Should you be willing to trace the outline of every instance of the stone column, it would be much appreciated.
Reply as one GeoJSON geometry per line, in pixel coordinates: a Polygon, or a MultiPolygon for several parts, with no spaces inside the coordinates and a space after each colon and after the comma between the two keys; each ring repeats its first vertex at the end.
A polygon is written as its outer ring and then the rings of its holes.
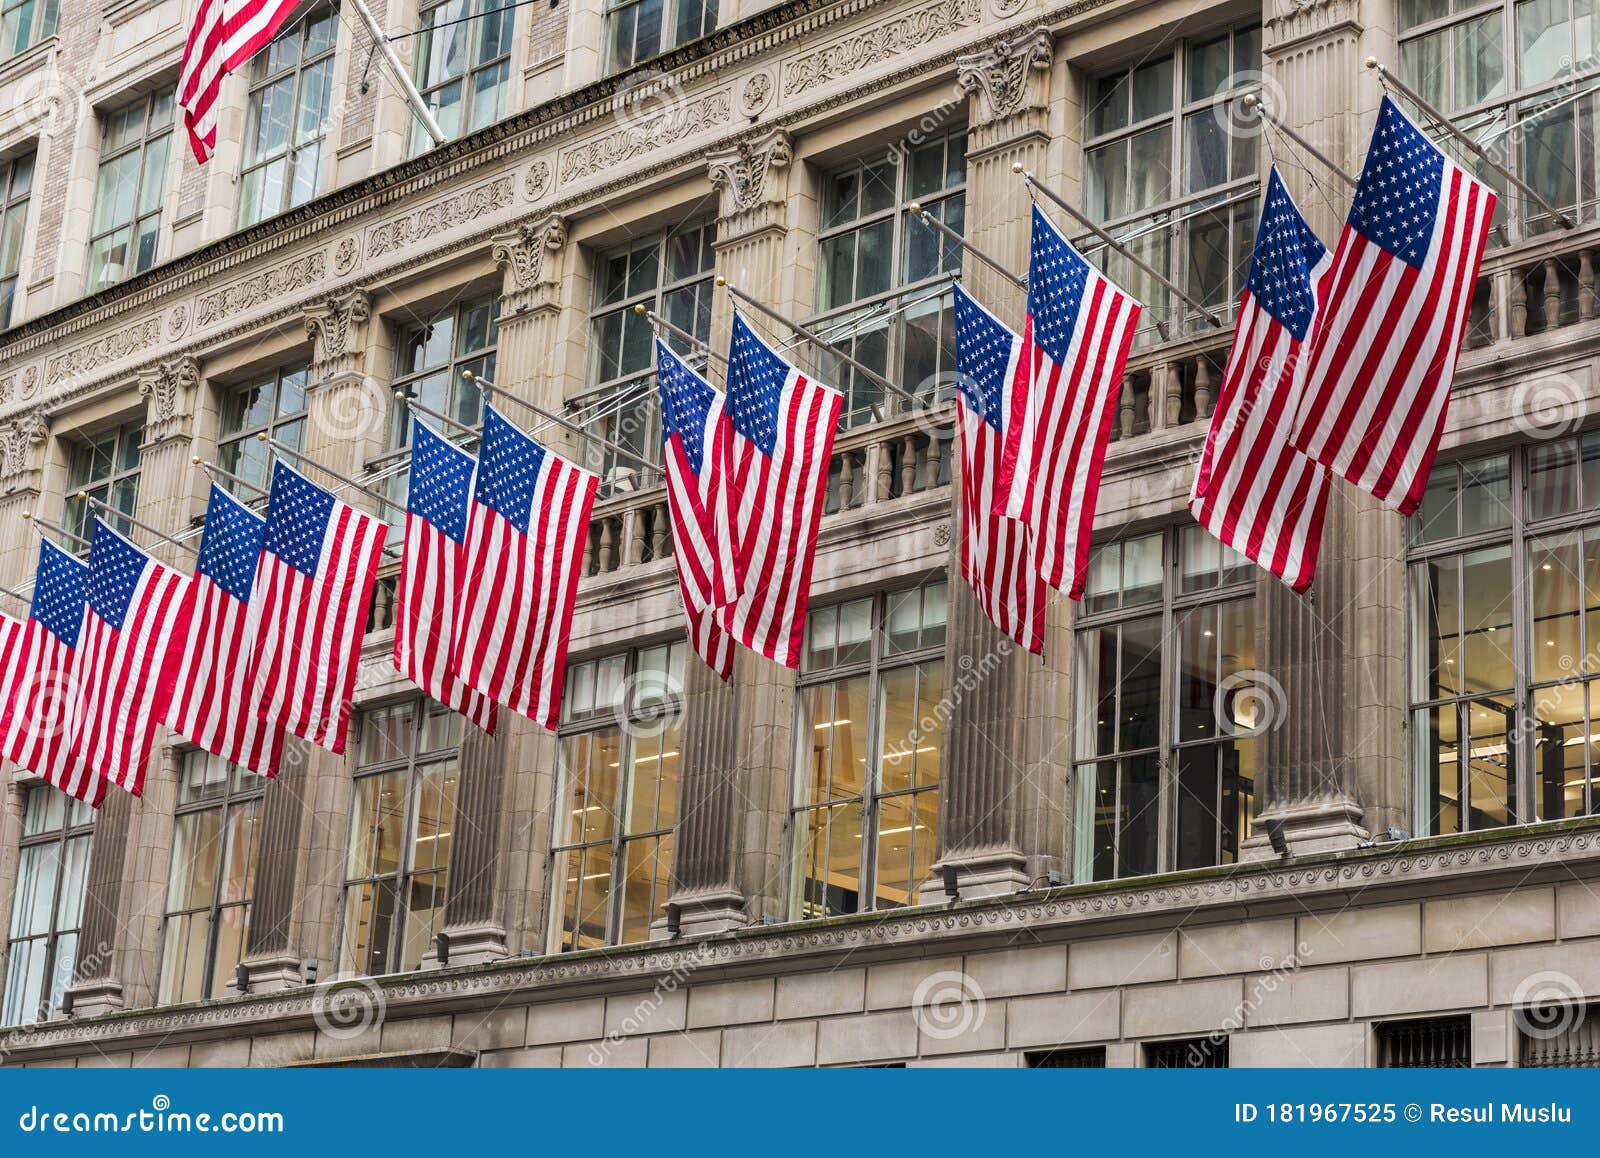
{"type": "MultiPolygon", "coordinates": [[[[30,411],[0,425],[0,518],[7,527],[21,526],[20,512],[38,508],[41,493],[45,446],[49,432],[47,423],[38,411],[30,411]]],[[[37,557],[37,544],[32,535],[10,535],[0,547],[0,585],[14,587],[31,579],[37,557]]],[[[8,599],[3,605],[7,612],[20,617],[27,613],[27,606],[8,599]]]]}

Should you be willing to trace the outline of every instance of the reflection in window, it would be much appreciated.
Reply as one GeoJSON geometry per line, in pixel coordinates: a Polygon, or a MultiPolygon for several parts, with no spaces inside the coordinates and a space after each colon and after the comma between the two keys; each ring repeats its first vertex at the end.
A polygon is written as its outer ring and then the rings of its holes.
{"type": "Polygon", "coordinates": [[[4,996],[0,1008],[0,1025],[15,1026],[50,1020],[60,1012],[62,998],[72,981],[77,961],[94,821],[94,809],[41,782],[27,789],[15,890],[6,947],[4,996]]]}
{"type": "MultiPolygon", "coordinates": [[[[257,487],[265,488],[268,483],[268,471],[273,451],[256,437],[262,432],[293,449],[302,449],[306,415],[306,397],[309,369],[302,363],[277,369],[222,393],[217,462],[225,469],[257,487]]],[[[247,487],[239,498],[250,500],[258,493],[247,487]]],[[[232,490],[238,485],[225,480],[223,484],[232,490]]]]}
{"type": "Polygon", "coordinates": [[[326,134],[330,118],[337,21],[336,9],[327,9],[296,22],[256,56],[251,67],[251,85],[245,141],[245,161],[240,184],[239,224],[241,228],[308,201],[319,192],[326,134]]]}
{"type": "Polygon", "coordinates": [[[124,534],[131,533],[131,524],[77,497],[80,491],[123,514],[132,517],[136,507],[141,466],[140,444],[143,440],[143,427],[138,423],[129,423],[98,435],[71,442],[68,454],[68,479],[65,523],[69,530],[84,539],[90,536],[93,518],[97,513],[124,534]]]}
{"type": "Polygon", "coordinates": [[[460,717],[431,700],[419,698],[367,711],[361,718],[347,860],[341,961],[343,971],[376,975],[417,970],[443,925],[454,824],[459,760],[460,717]]]}
{"type": "Polygon", "coordinates": [[[553,878],[562,898],[553,911],[552,947],[562,952],[649,939],[651,924],[660,918],[669,892],[680,761],[680,713],[685,643],[674,642],[570,665],[567,676],[561,731],[560,783],[554,817],[553,878]]]}
{"type": "Polygon", "coordinates": [[[100,157],[89,245],[87,288],[92,292],[152,267],[158,252],[173,126],[173,93],[165,90],[142,98],[102,116],[100,157]]]}
{"type": "Polygon", "coordinates": [[[946,585],[941,580],[913,589],[811,610],[808,616],[796,721],[796,767],[793,824],[796,866],[791,907],[797,918],[808,919],[912,904],[931,873],[936,844],[939,783],[943,749],[946,585]]]}
{"type": "Polygon", "coordinates": [[[1263,700],[1255,687],[1253,565],[1196,526],[1101,544],[1094,549],[1075,641],[1077,700],[1077,879],[1101,880],[1235,862],[1249,832],[1253,801],[1255,713],[1263,700]]]}
{"type": "Polygon", "coordinates": [[[609,29],[608,73],[622,71],[678,46],[706,36],[716,28],[718,16],[718,0],[624,0],[609,6],[607,17],[609,29]]]}
{"type": "Polygon", "coordinates": [[[13,309],[19,277],[34,171],[35,153],[27,153],[0,163],[0,329],[8,328],[13,322],[13,309]]]}
{"type": "MultiPolygon", "coordinates": [[[[445,0],[421,7],[414,72],[418,89],[447,139],[453,139],[498,122],[507,115],[511,90],[510,59],[515,8],[501,0],[445,0]]],[[[409,155],[416,156],[434,144],[419,121],[412,117],[409,155]]]]}
{"type": "Polygon", "coordinates": [[[1543,442],[1478,459],[1435,465],[1421,509],[1411,518],[1410,587],[1414,769],[1419,832],[1448,833],[1592,814],[1600,805],[1592,782],[1600,756],[1595,719],[1600,715],[1600,434],[1543,442]]]}
{"type": "Polygon", "coordinates": [[[59,0],[0,0],[0,62],[21,53],[43,40],[55,35],[58,22],[59,0]]]}
{"type": "Polygon", "coordinates": [[[207,752],[191,751],[183,757],[166,906],[166,920],[159,993],[161,1005],[226,996],[247,941],[258,856],[260,811],[264,779],[207,752]]]}

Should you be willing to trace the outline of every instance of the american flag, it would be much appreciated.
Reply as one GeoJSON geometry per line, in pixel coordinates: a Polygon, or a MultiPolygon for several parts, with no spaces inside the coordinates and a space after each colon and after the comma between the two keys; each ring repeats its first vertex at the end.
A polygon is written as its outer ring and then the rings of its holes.
{"type": "Polygon", "coordinates": [[[697,654],[726,681],[732,675],[733,641],[718,623],[718,608],[737,598],[738,580],[730,504],[725,489],[732,470],[732,427],[721,395],[662,342],[657,341],[657,364],[663,416],[664,462],[680,586],[689,627],[688,637],[697,654]]]}
{"type": "Polygon", "coordinates": [[[267,722],[337,753],[343,753],[369,603],[387,529],[382,521],[348,506],[280,460],[274,463],[262,553],[250,607],[253,647],[247,680],[249,699],[267,722]]]}
{"type": "Polygon", "coordinates": [[[739,551],[737,567],[742,578],[737,599],[720,610],[722,624],[740,644],[790,668],[798,668],[816,540],[825,499],[833,438],[843,399],[839,392],[807,377],[768,347],[736,313],[729,356],[727,406],[734,431],[730,496],[739,551]]]}
{"type": "Polygon", "coordinates": [[[1495,194],[1446,157],[1386,95],[1382,102],[1365,164],[1334,258],[1328,297],[1307,352],[1308,368],[1293,444],[1333,471],[1407,516],[1419,506],[1444,423],[1452,378],[1496,201],[1495,194]]]}
{"type": "Polygon", "coordinates": [[[134,795],[141,795],[155,730],[168,714],[180,650],[175,645],[189,634],[185,617],[187,577],[152,558],[101,519],[94,519],[86,583],[87,605],[76,653],[78,686],[71,726],[76,754],[92,771],[134,795]]]}
{"type": "Polygon", "coordinates": [[[461,588],[464,569],[463,553],[476,462],[472,455],[455,446],[421,422],[415,422],[404,543],[399,583],[394,638],[394,666],[440,703],[463,714],[483,731],[493,734],[496,722],[495,703],[460,679],[451,667],[457,593],[461,588]]]}
{"type": "Polygon", "coordinates": [[[479,467],[464,545],[465,570],[458,598],[452,666],[477,691],[553,730],[558,723],[570,627],[598,477],[555,455],[517,428],[493,407],[486,405],[479,467]]]}
{"type": "Polygon", "coordinates": [[[1315,326],[1319,298],[1332,265],[1331,255],[1306,224],[1275,167],[1270,172],[1250,270],[1240,302],[1235,333],[1188,506],[1196,519],[1221,541],[1287,582],[1295,591],[1304,591],[1313,580],[1330,483],[1326,470],[1290,445],[1289,435],[1304,371],[1303,345],[1315,326]]]}
{"type": "Polygon", "coordinates": [[[271,41],[300,0],[200,0],[184,49],[177,89],[177,104],[185,110],[185,124],[197,164],[207,162],[216,144],[217,102],[223,78],[271,41]]]}
{"type": "Polygon", "coordinates": [[[997,478],[1009,401],[1020,385],[1022,339],[975,301],[960,285],[954,287],[956,364],[961,420],[960,424],[962,523],[961,568],[985,613],[998,628],[1034,654],[1042,654],[1046,597],[1028,526],[995,511],[997,478]]]}
{"type": "Polygon", "coordinates": [[[72,796],[98,807],[104,798],[107,782],[73,754],[71,724],[78,688],[76,655],[87,604],[87,565],[52,543],[42,540],[29,617],[15,641],[16,651],[0,671],[0,755],[39,775],[72,796]]]}
{"type": "Polygon", "coordinates": [[[284,744],[284,730],[270,724],[251,707],[250,686],[246,681],[254,640],[248,612],[265,535],[265,520],[216,484],[212,485],[196,568],[188,586],[189,630],[184,642],[168,724],[196,745],[237,765],[268,776],[275,776],[284,744]]]}
{"type": "Polygon", "coordinates": [[[1084,588],[1102,465],[1119,395],[1122,374],[1142,306],[1089,265],[1037,206],[1033,207],[1027,320],[1023,336],[1022,361],[1028,375],[1027,390],[1014,392],[997,490],[1005,514],[1026,521],[1036,537],[1035,548],[1044,580],[1079,600],[1084,588]]]}

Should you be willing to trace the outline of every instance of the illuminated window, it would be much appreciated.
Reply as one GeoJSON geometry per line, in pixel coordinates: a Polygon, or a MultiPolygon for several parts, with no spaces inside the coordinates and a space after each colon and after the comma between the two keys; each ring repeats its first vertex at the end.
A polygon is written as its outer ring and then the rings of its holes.
{"type": "Polygon", "coordinates": [[[0,1013],[0,1025],[17,1026],[51,1019],[60,1012],[61,1000],[72,981],[77,961],[95,813],[92,808],[43,783],[31,786],[26,794],[16,885],[6,948],[4,1001],[0,1013]]]}

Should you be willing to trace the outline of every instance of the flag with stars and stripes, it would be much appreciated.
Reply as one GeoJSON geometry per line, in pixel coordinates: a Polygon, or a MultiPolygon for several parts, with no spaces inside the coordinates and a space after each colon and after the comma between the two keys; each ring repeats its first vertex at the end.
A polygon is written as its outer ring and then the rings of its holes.
{"type": "Polygon", "coordinates": [[[1119,396],[1122,375],[1142,306],[1091,266],[1036,205],[1032,217],[1027,319],[1021,348],[1027,388],[1014,393],[996,495],[1004,514],[1029,524],[1044,581],[1079,600],[1083,593],[1102,467],[1119,396]]]}
{"type": "Polygon", "coordinates": [[[1294,445],[1331,470],[1408,516],[1420,505],[1444,424],[1452,379],[1496,202],[1496,194],[1444,155],[1388,96],[1384,97],[1351,208],[1334,256],[1328,296],[1306,354],[1308,367],[1293,437],[1294,445]]]}
{"type": "Polygon", "coordinates": [[[271,724],[342,755],[344,751],[354,688],[373,587],[387,530],[383,521],[347,505],[279,459],[273,465],[262,551],[250,608],[253,642],[248,678],[249,703],[271,724]]]}
{"type": "Polygon", "coordinates": [[[1316,322],[1320,294],[1324,294],[1333,258],[1303,219],[1275,167],[1270,172],[1248,278],[1240,299],[1236,330],[1188,504],[1195,518],[1222,542],[1300,591],[1310,586],[1317,561],[1330,480],[1327,470],[1290,445],[1289,436],[1305,368],[1302,349],[1316,322]]]}
{"type": "Polygon", "coordinates": [[[188,586],[189,630],[184,640],[169,723],[180,734],[205,750],[265,776],[275,776],[285,741],[282,728],[269,724],[252,706],[247,678],[254,640],[248,612],[265,536],[265,519],[218,485],[212,484],[196,568],[188,586]]]}
{"type": "Polygon", "coordinates": [[[999,321],[957,284],[954,288],[955,342],[960,424],[962,527],[961,570],[987,616],[1007,636],[1037,655],[1043,651],[1046,592],[1034,554],[1032,535],[1025,523],[995,512],[997,481],[1008,403],[1020,384],[1022,339],[999,321]]]}
{"type": "Polygon", "coordinates": [[[29,615],[16,642],[16,654],[0,672],[0,754],[78,799],[98,807],[103,800],[107,782],[73,754],[71,725],[78,689],[76,656],[87,603],[87,564],[50,542],[42,540],[29,615]]]}
{"type": "Polygon", "coordinates": [[[419,421],[414,423],[404,546],[398,587],[393,652],[395,667],[437,701],[462,714],[483,731],[492,734],[497,720],[494,702],[468,685],[452,670],[451,659],[457,611],[456,602],[464,571],[463,555],[476,459],[419,421]]]}
{"type": "Polygon", "coordinates": [[[718,622],[718,609],[737,598],[738,580],[731,512],[725,488],[732,472],[732,431],[723,396],[658,339],[656,352],[663,421],[663,455],[680,587],[688,623],[688,638],[696,653],[725,681],[732,675],[733,640],[718,622]]]}
{"type": "Polygon", "coordinates": [[[565,658],[598,477],[552,453],[514,425],[493,407],[486,405],[480,456],[464,543],[465,568],[458,595],[452,663],[460,677],[480,693],[552,730],[557,726],[565,672],[565,658]]]}
{"type": "Polygon", "coordinates": [[[186,576],[152,558],[102,519],[94,519],[86,585],[86,608],[76,654],[78,689],[71,725],[76,755],[96,774],[136,796],[141,795],[155,730],[168,716],[181,640],[187,635],[186,576]]]}
{"type": "Polygon", "coordinates": [[[726,406],[734,433],[729,494],[738,546],[737,566],[742,577],[736,599],[720,609],[722,625],[739,643],[789,668],[798,668],[817,535],[825,501],[832,445],[843,398],[839,392],[811,379],[767,346],[740,315],[735,314],[730,349],[726,406]]]}

